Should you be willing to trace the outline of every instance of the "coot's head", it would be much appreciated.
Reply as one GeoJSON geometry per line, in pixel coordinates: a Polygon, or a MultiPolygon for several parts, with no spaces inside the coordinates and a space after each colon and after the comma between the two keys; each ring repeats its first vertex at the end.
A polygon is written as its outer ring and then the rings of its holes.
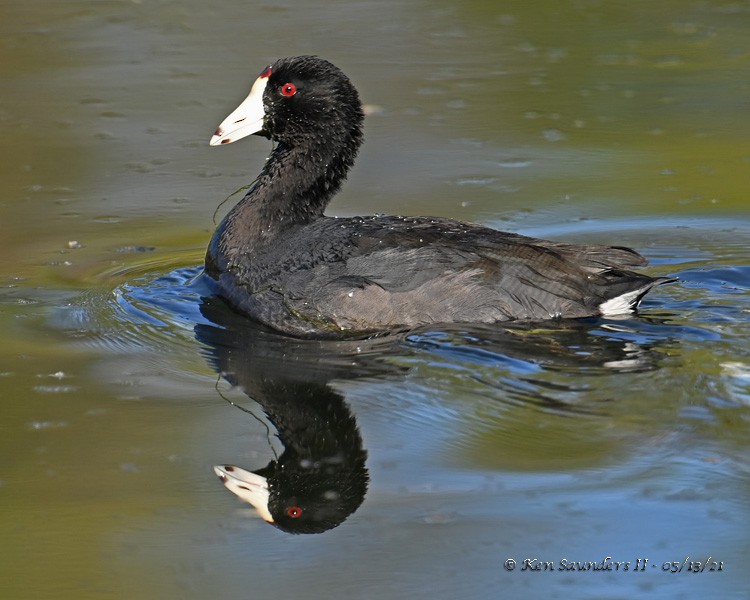
{"type": "Polygon", "coordinates": [[[329,62],[314,56],[301,56],[281,59],[264,69],[255,81],[248,96],[221,124],[210,141],[211,145],[227,144],[252,134],[264,135],[292,147],[299,146],[310,148],[320,145],[357,147],[361,141],[361,129],[363,113],[358,94],[351,82],[338,68],[329,62]]]}

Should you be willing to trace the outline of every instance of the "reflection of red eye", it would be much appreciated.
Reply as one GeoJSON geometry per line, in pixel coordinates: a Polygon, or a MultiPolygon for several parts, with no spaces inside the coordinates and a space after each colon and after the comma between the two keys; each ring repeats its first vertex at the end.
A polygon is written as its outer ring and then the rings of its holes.
{"type": "Polygon", "coordinates": [[[300,507],[296,506],[292,506],[286,509],[286,511],[288,516],[292,518],[297,518],[301,516],[303,511],[300,507]]]}
{"type": "Polygon", "coordinates": [[[290,97],[296,94],[297,88],[293,83],[285,83],[280,89],[281,94],[287,97],[290,97]]]}

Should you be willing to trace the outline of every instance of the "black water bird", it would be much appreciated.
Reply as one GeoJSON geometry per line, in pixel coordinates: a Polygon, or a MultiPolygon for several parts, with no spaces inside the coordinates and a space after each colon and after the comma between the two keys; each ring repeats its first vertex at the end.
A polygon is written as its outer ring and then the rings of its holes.
{"type": "Polygon", "coordinates": [[[626,313],[633,311],[650,288],[672,279],[651,277],[628,270],[647,261],[630,248],[566,244],[507,233],[478,225],[433,217],[376,216],[345,218],[324,217],[325,208],[342,184],[362,142],[363,111],[356,88],[336,66],[315,56],[284,58],[265,68],[256,79],[246,100],[218,127],[210,144],[227,144],[254,133],[271,138],[277,144],[245,197],[226,215],[214,234],[207,251],[205,272],[215,281],[215,291],[236,310],[283,333],[299,337],[365,336],[429,324],[464,323],[491,323],[514,320],[533,321],[626,313]]]}

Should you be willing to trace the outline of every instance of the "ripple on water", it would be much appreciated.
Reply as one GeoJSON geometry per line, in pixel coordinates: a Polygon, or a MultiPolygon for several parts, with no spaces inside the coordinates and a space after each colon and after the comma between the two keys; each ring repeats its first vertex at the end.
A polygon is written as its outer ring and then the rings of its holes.
{"type": "MultiPolygon", "coordinates": [[[[595,466],[594,456],[605,464],[641,449],[681,443],[674,438],[690,438],[694,427],[718,428],[727,417],[726,411],[748,406],[747,344],[737,345],[736,340],[748,336],[750,266],[741,264],[748,259],[736,256],[736,240],[728,241],[729,252],[705,243],[686,264],[657,245],[648,250],[664,257],[664,264],[685,264],[684,270],[672,271],[681,281],[658,289],[644,303],[641,314],[621,319],[588,319],[549,325],[488,327],[457,330],[414,332],[404,342],[416,352],[407,361],[426,383],[420,393],[427,396],[436,394],[432,381],[446,388],[443,401],[453,404],[461,435],[446,434],[448,448],[471,455],[471,461],[495,469],[558,469],[595,466]],[[722,253],[736,257],[737,265],[716,265],[714,258],[722,253]],[[691,425],[666,433],[662,427],[677,420],[691,425]],[[680,407],[700,408],[701,424],[695,422],[695,416],[680,407]]],[[[637,460],[628,469],[649,471],[654,465],[637,460]]]]}
{"type": "Polygon", "coordinates": [[[167,328],[176,327],[192,329],[195,323],[206,321],[200,311],[201,298],[211,293],[204,279],[202,266],[178,269],[156,278],[141,277],[130,283],[119,286],[113,293],[114,298],[122,316],[135,322],[147,323],[155,327],[167,328]]]}
{"type": "Polygon", "coordinates": [[[55,326],[68,330],[82,344],[112,351],[131,351],[141,349],[167,348],[174,344],[174,338],[193,339],[193,329],[196,323],[206,322],[200,311],[201,298],[210,293],[202,278],[202,267],[182,267],[163,273],[174,261],[147,260],[136,265],[120,266],[99,276],[104,279],[118,279],[127,278],[127,282],[119,285],[110,291],[91,291],[55,314],[52,319],[55,326]]]}
{"type": "MultiPolygon", "coordinates": [[[[640,315],[619,319],[588,319],[547,324],[428,328],[375,341],[339,344],[292,340],[250,328],[246,334],[262,337],[266,355],[260,361],[286,360],[295,355],[295,367],[306,367],[311,374],[327,365],[333,379],[351,379],[374,374],[381,388],[369,388],[381,408],[387,406],[391,382],[398,381],[392,400],[399,413],[398,428],[402,435],[415,435],[430,423],[432,428],[446,427],[447,448],[477,447],[477,438],[493,437],[495,446],[504,440],[511,446],[533,439],[537,458],[553,456],[560,435],[538,436],[540,426],[564,432],[560,417],[577,417],[612,424],[612,419],[643,425],[644,416],[662,414],[667,419],[684,386],[696,386],[693,361],[703,360],[707,347],[723,349],[710,358],[716,365],[706,377],[704,397],[696,402],[711,421],[720,396],[730,407],[747,406],[747,363],[731,341],[747,334],[749,266],[744,265],[734,234],[730,230],[717,241],[705,232],[696,238],[688,227],[665,236],[664,245],[647,245],[649,256],[659,257],[659,264],[682,268],[670,270],[681,282],[659,288],[646,298],[640,315]],[[360,366],[379,361],[388,367],[368,372],[360,366]],[[454,424],[459,423],[464,435],[450,435],[454,424]],[[697,241],[692,249],[683,242],[686,235],[697,241]],[[738,259],[729,265],[727,257],[738,259]]],[[[195,325],[212,325],[200,310],[209,291],[198,267],[169,269],[173,263],[148,260],[133,267],[117,268],[116,277],[128,279],[103,300],[101,295],[90,297],[69,310],[69,323],[78,324],[86,343],[116,351],[150,348],[165,354],[174,350],[176,342],[195,351],[195,325]]],[[[572,429],[569,437],[581,436],[572,429]]]]}

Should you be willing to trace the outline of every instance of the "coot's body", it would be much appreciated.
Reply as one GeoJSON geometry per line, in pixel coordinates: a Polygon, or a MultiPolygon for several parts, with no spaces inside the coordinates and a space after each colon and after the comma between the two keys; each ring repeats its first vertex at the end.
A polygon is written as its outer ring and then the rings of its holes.
{"type": "Polygon", "coordinates": [[[246,101],[222,123],[210,143],[223,144],[257,132],[279,142],[247,195],[227,215],[213,236],[206,258],[206,273],[216,281],[216,292],[240,312],[286,334],[309,337],[367,335],[432,323],[489,322],[582,317],[631,311],[653,286],[668,280],[629,272],[626,268],[646,264],[642,257],[628,248],[560,244],[455,221],[436,218],[382,216],[340,219],[323,216],[324,209],[343,181],[361,143],[362,110],[355,88],[335,66],[313,56],[280,60],[262,72],[246,101]]]}

